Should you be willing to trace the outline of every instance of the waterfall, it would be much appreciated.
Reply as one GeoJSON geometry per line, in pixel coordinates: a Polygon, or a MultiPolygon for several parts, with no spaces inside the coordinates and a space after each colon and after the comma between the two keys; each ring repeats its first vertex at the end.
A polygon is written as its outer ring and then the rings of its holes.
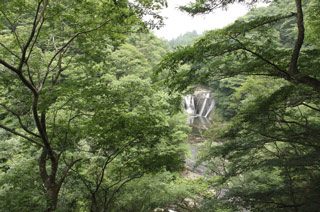
{"type": "Polygon", "coordinates": [[[193,144],[200,142],[202,142],[205,137],[205,132],[212,127],[212,123],[209,119],[210,114],[213,110],[215,105],[215,101],[211,97],[211,93],[208,91],[203,89],[201,90],[197,89],[193,95],[188,95],[184,97],[184,105],[185,109],[189,114],[188,124],[191,128],[190,137],[190,149],[191,157],[186,159],[186,167],[191,171],[193,175],[204,176],[206,168],[204,163],[197,164],[198,159],[197,159],[199,152],[200,148],[193,144]]]}
{"type": "Polygon", "coordinates": [[[211,112],[213,109],[215,105],[215,101],[216,100],[212,99],[208,110],[207,111],[207,112],[204,117],[208,117],[208,116],[211,112]]]}
{"type": "Polygon", "coordinates": [[[188,95],[184,97],[185,107],[186,111],[190,114],[196,114],[196,110],[194,96],[192,95],[188,95]]]}
{"type": "Polygon", "coordinates": [[[199,92],[199,93],[192,95],[189,94],[184,97],[184,105],[186,112],[192,115],[199,116],[207,118],[209,116],[213,109],[215,105],[215,100],[210,98],[210,92],[199,92]]]}
{"type": "Polygon", "coordinates": [[[207,101],[210,96],[210,93],[206,93],[204,97],[204,102],[203,102],[201,110],[199,114],[200,116],[204,116],[203,115],[204,110],[207,105],[207,101]]]}

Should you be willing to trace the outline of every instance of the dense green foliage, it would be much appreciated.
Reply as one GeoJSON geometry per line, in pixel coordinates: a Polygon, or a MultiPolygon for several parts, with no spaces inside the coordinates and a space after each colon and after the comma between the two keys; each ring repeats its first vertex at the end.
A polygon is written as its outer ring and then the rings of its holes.
{"type": "Polygon", "coordinates": [[[232,24],[222,29],[209,31],[199,38],[195,30],[168,42],[157,38],[147,29],[162,26],[162,17],[156,12],[166,5],[166,0],[95,0],[83,1],[19,0],[15,1],[0,1],[0,212],[40,211],[81,212],[125,212],[174,210],[180,212],[229,212],[246,210],[268,212],[273,211],[314,212],[320,209],[320,97],[320,61],[320,21],[318,0],[285,0],[281,1],[257,0],[200,0],[180,8],[192,15],[214,12],[215,8],[227,8],[230,4],[241,2],[251,6],[258,2],[272,2],[268,7],[255,9],[232,24]],[[207,132],[198,163],[205,162],[209,176],[194,179],[184,179],[184,163],[189,147],[187,134],[190,130],[186,123],[186,114],[181,113],[181,91],[189,91],[192,85],[210,88],[217,103],[212,119],[216,122],[207,132]],[[168,88],[161,82],[167,82],[168,88]]]}
{"type": "MultiPolygon", "coordinates": [[[[215,176],[207,180],[217,195],[203,198],[202,211],[235,211],[246,209],[253,211],[296,211],[307,212],[318,211],[320,206],[319,173],[320,104],[319,99],[320,85],[319,58],[320,54],[318,33],[319,27],[319,1],[300,1],[287,0],[272,2],[269,7],[256,9],[225,28],[208,32],[193,45],[180,48],[166,56],[160,65],[158,71],[169,70],[168,86],[176,90],[183,90],[193,84],[201,84],[211,88],[217,98],[216,121],[208,135],[208,140],[202,154],[202,161],[206,161],[209,173],[215,176]],[[224,194],[219,196],[219,191],[224,194]]],[[[194,14],[210,12],[217,7],[224,7],[237,1],[210,1],[199,1],[181,9],[194,14]]],[[[246,1],[250,4],[258,1],[246,1]]]]}
{"type": "Polygon", "coordinates": [[[41,1],[0,1],[0,94],[0,211],[95,211],[137,211],[152,210],[158,207],[165,208],[177,201],[183,201],[185,197],[194,195],[181,183],[174,183],[181,180],[177,172],[183,169],[188,128],[185,124],[186,116],[181,113],[181,96],[177,93],[168,94],[168,89],[152,83],[150,77],[154,66],[169,49],[169,45],[147,32],[147,27],[158,27],[163,19],[155,12],[166,4],[163,0],[112,1],[41,1]],[[141,17],[152,15],[153,19],[146,22],[141,17]],[[145,187],[153,184],[149,190],[145,187]]]}

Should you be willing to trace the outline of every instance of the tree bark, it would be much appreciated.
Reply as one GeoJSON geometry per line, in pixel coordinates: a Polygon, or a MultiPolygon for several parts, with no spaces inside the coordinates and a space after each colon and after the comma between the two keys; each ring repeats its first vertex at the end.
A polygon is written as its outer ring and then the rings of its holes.
{"type": "Polygon", "coordinates": [[[53,157],[50,156],[47,149],[43,148],[42,152],[38,161],[40,173],[41,178],[44,185],[45,189],[47,204],[46,211],[49,212],[54,211],[58,208],[57,207],[59,192],[66,177],[73,165],[77,162],[81,160],[81,157],[80,159],[72,160],[63,173],[60,179],[58,181],[57,176],[57,174],[59,162],[59,158],[61,158],[57,155],[53,155],[55,156],[53,157]],[[50,174],[48,174],[47,169],[47,162],[48,158],[50,158],[51,166],[50,174]]]}
{"type": "Polygon", "coordinates": [[[48,151],[44,148],[42,151],[41,155],[38,162],[39,163],[40,175],[44,185],[46,192],[46,198],[47,202],[46,211],[48,212],[55,211],[57,207],[59,190],[60,190],[60,186],[56,181],[56,175],[58,167],[58,159],[59,158],[55,157],[56,162],[52,162],[52,157],[51,160],[52,164],[51,165],[51,171],[50,175],[48,174],[47,169],[47,163],[48,151]]]}
{"type": "Polygon", "coordinates": [[[53,182],[50,182],[50,184],[48,184],[47,191],[47,207],[46,211],[49,212],[55,211],[57,207],[58,199],[59,189],[57,184],[53,182]]]}

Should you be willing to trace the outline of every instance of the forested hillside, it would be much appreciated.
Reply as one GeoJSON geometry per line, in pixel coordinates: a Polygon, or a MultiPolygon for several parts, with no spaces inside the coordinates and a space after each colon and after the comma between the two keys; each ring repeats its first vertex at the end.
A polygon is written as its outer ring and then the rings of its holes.
{"type": "Polygon", "coordinates": [[[172,48],[180,45],[189,45],[193,43],[197,37],[202,36],[196,32],[198,31],[193,30],[195,31],[189,32],[188,32],[179,36],[176,38],[170,40],[169,43],[169,44],[172,48]]]}
{"type": "Polygon", "coordinates": [[[218,8],[228,9],[229,5],[240,2],[250,7],[262,2],[269,2],[269,7],[255,8],[232,24],[221,29],[209,31],[200,36],[194,30],[169,41],[162,40],[153,35],[149,30],[161,27],[164,20],[158,12],[170,2],[163,0],[85,0],[18,0],[13,1],[0,1],[0,212],[58,211],[63,212],[209,212],[259,211],[264,212],[282,211],[287,212],[318,212],[320,207],[320,74],[319,70],[320,64],[320,2],[316,0],[283,0],[279,1],[259,0],[204,0],[192,2],[179,8],[193,16],[214,12],[218,8]],[[206,168],[206,173],[190,177],[192,170],[186,166],[186,160],[193,153],[190,144],[190,128],[187,124],[188,115],[183,111],[182,97],[198,88],[210,90],[216,106],[210,118],[214,124],[201,137],[199,145],[201,149],[196,164],[206,168]]]}

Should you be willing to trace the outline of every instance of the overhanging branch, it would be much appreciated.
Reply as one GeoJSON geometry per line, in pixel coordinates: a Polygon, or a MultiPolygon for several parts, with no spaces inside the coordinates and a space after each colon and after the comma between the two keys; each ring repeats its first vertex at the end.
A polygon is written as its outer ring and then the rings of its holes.
{"type": "Polygon", "coordinates": [[[44,147],[44,145],[37,141],[31,138],[27,137],[27,136],[22,134],[18,132],[13,129],[7,127],[3,125],[0,125],[0,129],[1,128],[9,132],[11,132],[11,133],[21,137],[41,147],[44,147]]]}
{"type": "Polygon", "coordinates": [[[5,67],[16,73],[18,73],[18,69],[17,69],[11,65],[9,64],[5,61],[1,59],[0,60],[0,64],[1,64],[5,67]]]}

